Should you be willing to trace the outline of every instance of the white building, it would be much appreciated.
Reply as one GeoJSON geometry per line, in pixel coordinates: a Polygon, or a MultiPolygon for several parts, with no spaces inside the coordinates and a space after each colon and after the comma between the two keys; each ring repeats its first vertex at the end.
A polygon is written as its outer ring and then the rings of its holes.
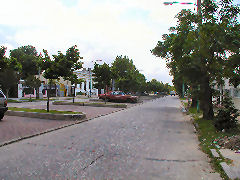
{"type": "Polygon", "coordinates": [[[93,75],[91,68],[85,69],[87,68],[83,68],[80,70],[75,71],[73,72],[77,75],[78,79],[83,79],[81,80],[85,81],[80,84],[77,84],[75,91],[75,96],[82,93],[83,94],[90,95],[90,93],[93,95],[98,95],[98,90],[95,88],[93,88],[93,83],[94,85],[93,78],[92,73],[93,75]]]}
{"type": "Polygon", "coordinates": [[[230,93],[228,94],[232,97],[235,107],[240,110],[240,85],[236,88],[235,88],[229,84],[229,79],[225,79],[224,82],[225,82],[223,88],[224,92],[230,93]]]}

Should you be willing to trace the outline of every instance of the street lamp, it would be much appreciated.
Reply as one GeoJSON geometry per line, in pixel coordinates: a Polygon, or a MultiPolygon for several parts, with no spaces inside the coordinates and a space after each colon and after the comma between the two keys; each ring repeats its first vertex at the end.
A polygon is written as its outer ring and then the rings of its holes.
{"type": "Polygon", "coordinates": [[[191,2],[181,2],[173,1],[171,2],[163,2],[164,5],[170,5],[177,4],[188,5],[195,4],[191,2]]]}

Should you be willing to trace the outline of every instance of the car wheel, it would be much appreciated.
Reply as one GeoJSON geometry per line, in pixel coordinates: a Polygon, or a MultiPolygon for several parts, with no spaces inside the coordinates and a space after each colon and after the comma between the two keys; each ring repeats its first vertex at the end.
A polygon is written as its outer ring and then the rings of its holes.
{"type": "Polygon", "coordinates": [[[2,120],[4,116],[4,114],[0,114],[0,120],[2,120]]]}

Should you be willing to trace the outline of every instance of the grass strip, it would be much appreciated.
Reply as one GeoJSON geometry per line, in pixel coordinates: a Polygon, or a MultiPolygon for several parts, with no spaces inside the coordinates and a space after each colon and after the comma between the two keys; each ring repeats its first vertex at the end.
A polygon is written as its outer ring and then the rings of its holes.
{"type": "Polygon", "coordinates": [[[220,158],[213,157],[211,152],[210,149],[216,149],[217,152],[219,152],[219,148],[218,145],[214,144],[214,139],[216,139],[220,137],[230,136],[235,135],[240,133],[238,131],[226,132],[217,131],[213,124],[213,120],[207,120],[200,118],[195,118],[195,124],[197,124],[198,138],[200,142],[200,146],[203,152],[207,154],[211,159],[211,161],[210,161],[215,170],[220,174],[223,179],[229,179],[227,175],[225,173],[220,164],[221,162],[225,162],[228,164],[232,163],[231,162],[230,160],[220,155],[220,158]]]}
{"type": "Polygon", "coordinates": [[[8,107],[9,110],[13,111],[17,111],[32,112],[43,113],[58,114],[82,114],[81,112],[65,111],[50,110],[48,113],[47,110],[43,109],[34,109],[24,108],[8,107]]]}
{"type": "Polygon", "coordinates": [[[10,99],[8,99],[7,102],[10,103],[21,103],[22,101],[10,99]]]}
{"type": "Polygon", "coordinates": [[[65,105],[79,105],[88,106],[92,106],[107,107],[112,107],[121,108],[125,108],[126,106],[126,104],[122,104],[108,103],[107,101],[106,105],[104,102],[77,102],[71,103],[73,102],[60,101],[56,101],[52,104],[57,105],[58,105],[58,103],[65,105]]]}
{"type": "MultiPolygon", "coordinates": [[[[211,158],[210,163],[217,173],[218,172],[223,179],[227,180],[229,179],[228,177],[222,168],[220,164],[221,162],[225,162],[228,164],[232,163],[230,162],[232,161],[220,155],[220,158],[213,157],[212,153],[211,153],[210,149],[215,149],[219,154],[219,149],[220,147],[216,144],[214,144],[214,140],[221,137],[230,136],[240,134],[239,130],[232,130],[231,132],[227,132],[217,131],[215,127],[214,126],[214,121],[212,120],[206,120],[199,117],[202,117],[202,112],[197,112],[197,108],[189,108],[188,110],[188,114],[189,114],[193,117],[195,126],[197,130],[199,142],[200,142],[200,147],[204,153],[205,153],[211,158]]],[[[187,107],[187,104],[184,103],[184,106],[187,107]]]]}

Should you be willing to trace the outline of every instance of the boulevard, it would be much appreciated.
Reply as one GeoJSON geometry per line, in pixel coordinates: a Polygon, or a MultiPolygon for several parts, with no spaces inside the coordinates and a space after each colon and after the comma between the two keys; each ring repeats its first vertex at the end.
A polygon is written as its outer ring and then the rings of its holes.
{"type": "Polygon", "coordinates": [[[117,112],[66,128],[11,144],[0,148],[0,178],[3,179],[185,179],[220,179],[219,175],[213,172],[209,164],[207,156],[199,149],[197,137],[192,124],[187,116],[180,111],[181,104],[179,98],[168,96],[160,98],[117,112]]]}

